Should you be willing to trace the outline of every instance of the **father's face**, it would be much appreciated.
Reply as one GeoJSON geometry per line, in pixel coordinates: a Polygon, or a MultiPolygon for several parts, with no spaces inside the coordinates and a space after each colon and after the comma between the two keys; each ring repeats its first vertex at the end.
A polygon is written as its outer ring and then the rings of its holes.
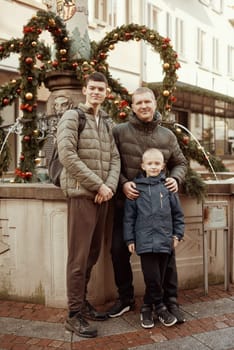
{"type": "Polygon", "coordinates": [[[90,106],[96,106],[102,104],[107,94],[107,87],[105,83],[106,82],[94,81],[90,80],[87,85],[87,86],[82,89],[83,93],[86,97],[86,104],[88,104],[90,106]]]}
{"type": "Polygon", "coordinates": [[[149,122],[152,121],[153,117],[156,107],[156,102],[154,98],[149,91],[141,94],[137,94],[133,96],[132,105],[132,109],[136,114],[139,119],[145,122],[149,122]]]}

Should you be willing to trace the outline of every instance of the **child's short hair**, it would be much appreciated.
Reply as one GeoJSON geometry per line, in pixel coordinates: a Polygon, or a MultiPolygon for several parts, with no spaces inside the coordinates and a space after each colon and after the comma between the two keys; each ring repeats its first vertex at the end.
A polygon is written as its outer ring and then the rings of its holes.
{"type": "Polygon", "coordinates": [[[108,87],[108,82],[106,77],[103,73],[99,72],[95,72],[97,71],[94,72],[87,76],[87,77],[85,81],[85,86],[87,86],[89,81],[93,81],[104,82],[108,87]]]}
{"type": "Polygon", "coordinates": [[[150,148],[148,149],[143,153],[142,157],[142,161],[144,161],[144,158],[149,155],[154,154],[160,155],[159,154],[163,157],[162,158],[163,162],[164,160],[164,156],[163,154],[159,149],[155,148],[150,148]]]}

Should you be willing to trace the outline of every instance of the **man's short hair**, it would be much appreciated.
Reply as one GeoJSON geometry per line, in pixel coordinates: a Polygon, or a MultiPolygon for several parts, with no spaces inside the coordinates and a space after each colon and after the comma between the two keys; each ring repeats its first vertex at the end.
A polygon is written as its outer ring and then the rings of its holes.
{"type": "Polygon", "coordinates": [[[133,92],[132,97],[132,101],[135,95],[138,95],[146,93],[150,93],[154,100],[155,100],[155,96],[153,91],[150,88],[146,87],[140,87],[138,88],[133,92]]]}
{"type": "Polygon", "coordinates": [[[88,76],[85,81],[85,86],[87,86],[89,81],[91,81],[104,82],[108,87],[108,82],[106,77],[103,73],[99,72],[94,72],[89,75],[88,76]]]}

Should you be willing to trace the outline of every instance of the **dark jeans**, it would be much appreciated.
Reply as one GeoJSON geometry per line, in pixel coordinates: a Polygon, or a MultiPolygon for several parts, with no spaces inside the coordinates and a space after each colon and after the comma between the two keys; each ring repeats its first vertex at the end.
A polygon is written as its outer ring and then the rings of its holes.
{"type": "MultiPolygon", "coordinates": [[[[114,274],[115,282],[118,290],[119,298],[122,300],[128,300],[134,298],[133,277],[130,261],[131,254],[129,252],[126,244],[123,239],[123,225],[124,205],[123,201],[115,202],[114,219],[111,252],[114,274]]],[[[171,255],[169,255],[167,267],[165,274],[164,285],[163,284],[164,294],[164,304],[177,303],[177,289],[178,284],[176,263],[174,250],[171,255]]]]}
{"type": "Polygon", "coordinates": [[[168,264],[169,254],[161,253],[145,253],[140,255],[142,271],[144,277],[145,287],[144,304],[155,305],[155,310],[160,310],[164,305],[164,296],[163,285],[167,264],[168,264]]]}
{"type": "Polygon", "coordinates": [[[124,210],[122,204],[121,206],[115,205],[114,217],[112,239],[111,254],[114,273],[115,283],[117,287],[118,291],[119,297],[122,301],[128,301],[134,297],[133,276],[130,262],[130,258],[131,254],[128,250],[127,246],[123,239],[123,218],[124,210]]]}

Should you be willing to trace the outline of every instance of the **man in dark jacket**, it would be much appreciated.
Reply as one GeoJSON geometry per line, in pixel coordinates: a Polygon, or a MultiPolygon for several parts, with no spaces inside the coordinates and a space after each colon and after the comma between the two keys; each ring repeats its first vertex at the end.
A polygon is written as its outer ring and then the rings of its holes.
{"type": "MultiPolygon", "coordinates": [[[[108,310],[109,317],[117,317],[130,310],[135,306],[134,297],[133,278],[130,260],[131,255],[123,239],[123,215],[125,198],[136,199],[139,195],[133,180],[137,175],[140,169],[142,155],[147,148],[158,148],[163,153],[167,171],[169,175],[166,179],[165,184],[168,189],[173,192],[178,192],[178,186],[184,179],[187,167],[187,162],[181,150],[174,134],[167,128],[160,126],[159,113],[155,112],[156,108],[156,101],[152,90],[143,87],[138,89],[133,93],[132,100],[132,109],[134,113],[130,117],[128,122],[117,125],[113,130],[114,135],[121,159],[121,171],[118,192],[116,196],[114,224],[111,252],[114,271],[115,282],[118,289],[119,298],[113,306],[108,310]]],[[[177,271],[174,251],[173,251],[168,262],[165,278],[164,293],[165,302],[170,310],[176,316],[178,322],[184,322],[184,319],[179,310],[177,303],[177,271]]]]}

